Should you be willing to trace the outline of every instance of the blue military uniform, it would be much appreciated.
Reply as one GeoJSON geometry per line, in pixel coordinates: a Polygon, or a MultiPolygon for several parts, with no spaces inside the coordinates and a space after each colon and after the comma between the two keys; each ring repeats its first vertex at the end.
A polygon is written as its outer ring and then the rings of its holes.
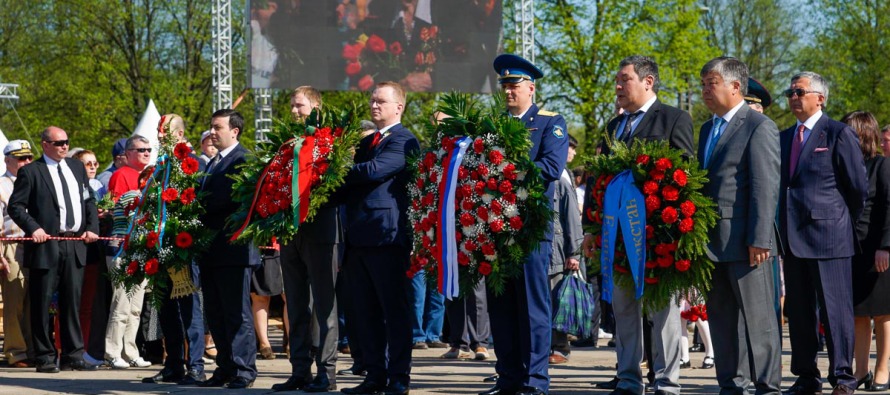
{"type": "MultiPolygon", "coordinates": [[[[508,281],[503,294],[497,296],[488,293],[492,334],[496,344],[498,382],[493,392],[531,394],[547,393],[549,389],[548,362],[551,337],[551,316],[550,283],[548,274],[552,244],[552,227],[547,232],[538,249],[527,258],[524,273],[518,277],[508,281]]],[[[542,110],[533,104],[520,118],[527,126],[533,146],[528,155],[540,169],[546,186],[547,201],[551,203],[555,189],[553,182],[558,180],[567,158],[568,142],[566,123],[563,117],[553,112],[542,110]]],[[[515,55],[501,55],[493,62],[501,83],[513,83],[542,77],[543,73],[528,61],[515,55]]]]}

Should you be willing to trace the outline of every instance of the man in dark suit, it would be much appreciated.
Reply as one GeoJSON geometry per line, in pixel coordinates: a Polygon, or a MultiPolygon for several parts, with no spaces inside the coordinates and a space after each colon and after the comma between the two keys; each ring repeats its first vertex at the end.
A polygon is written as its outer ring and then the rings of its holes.
{"type": "Polygon", "coordinates": [[[226,387],[236,389],[251,387],[256,377],[256,341],[252,311],[249,297],[251,271],[248,246],[231,244],[228,240],[233,230],[226,225],[226,218],[240,206],[230,198],[234,181],[228,176],[238,172],[237,166],[245,162],[244,154],[248,151],[237,142],[244,128],[243,117],[237,112],[230,109],[217,110],[212,116],[211,139],[219,152],[207,166],[207,175],[202,181],[200,201],[206,212],[200,217],[203,225],[217,232],[207,252],[199,260],[200,274],[207,323],[218,348],[217,367],[210,379],[197,383],[202,387],[226,387]]]}
{"type": "Polygon", "coordinates": [[[721,389],[720,394],[746,394],[748,386],[753,380],[757,394],[779,394],[781,378],[779,326],[775,319],[773,267],[776,263],[769,257],[777,252],[776,234],[774,224],[779,187],[775,180],[779,178],[780,159],[778,130],[774,122],[747,106],[744,98],[747,92],[748,75],[747,66],[736,58],[718,57],[708,62],[700,71],[703,101],[714,116],[701,127],[698,158],[702,168],[708,171],[708,180],[702,192],[717,202],[720,219],[710,233],[706,253],[715,264],[711,289],[707,298],[707,308],[715,352],[716,376],[721,389]]]}
{"type": "MultiPolygon", "coordinates": [[[[286,382],[273,385],[272,389],[276,391],[289,391],[301,389],[305,392],[326,392],[336,389],[336,370],[338,333],[337,304],[335,288],[342,252],[342,230],[339,205],[329,203],[318,210],[313,221],[301,224],[294,239],[281,246],[281,264],[289,323],[290,362],[293,371],[286,382]],[[315,354],[317,373],[315,378],[311,378],[312,317],[314,313],[318,326],[319,349],[315,354]]],[[[295,89],[291,99],[293,116],[301,121],[309,116],[313,110],[321,106],[321,93],[310,86],[302,86],[295,89]]]]}
{"type": "MultiPolygon", "coordinates": [[[[670,303],[667,307],[644,315],[640,301],[635,299],[631,290],[614,288],[612,304],[615,318],[616,334],[616,351],[618,355],[617,383],[613,395],[638,394],[644,391],[640,366],[644,351],[643,333],[644,319],[652,322],[652,355],[649,359],[650,375],[654,370],[654,386],[656,394],[678,394],[680,390],[679,376],[681,324],[677,303],[670,303]]],[[[647,57],[635,55],[621,60],[616,78],[616,90],[617,104],[625,113],[609,122],[608,133],[613,138],[631,144],[639,140],[667,140],[673,148],[683,150],[687,156],[693,156],[692,120],[688,113],[662,103],[656,98],[659,85],[658,67],[654,60],[647,57]]],[[[594,189],[589,179],[582,218],[584,224],[593,220],[588,214],[593,204],[591,193],[594,189]]],[[[595,253],[594,236],[586,234],[582,248],[586,256],[590,257],[595,253]]],[[[608,154],[610,150],[607,144],[602,145],[602,154],[608,154]]]]}
{"type": "Polygon", "coordinates": [[[25,267],[29,269],[32,339],[37,372],[52,373],[60,372],[55,363],[56,350],[51,337],[52,325],[49,313],[50,302],[55,291],[59,291],[58,306],[60,322],[61,354],[60,362],[63,370],[96,370],[95,366],[87,364],[83,359],[83,340],[79,318],[79,308],[87,249],[85,244],[98,240],[98,214],[95,199],[91,196],[85,168],[80,161],[66,158],[69,142],[66,131],[51,125],[42,132],[41,141],[44,154],[40,159],[20,169],[8,205],[8,214],[33,242],[25,244],[25,267]],[[51,236],[73,237],[82,239],[61,241],[49,240],[51,236]]]}
{"type": "Polygon", "coordinates": [[[789,319],[789,333],[792,349],[791,372],[799,377],[786,394],[806,394],[821,393],[821,374],[816,364],[818,341],[818,321],[824,326],[829,358],[829,381],[834,388],[833,394],[852,394],[857,384],[851,369],[854,338],[851,259],[859,246],[852,226],[862,210],[868,192],[864,161],[855,131],[845,124],[830,119],[822,112],[828,96],[828,84],[819,74],[804,71],[792,77],[790,88],[785,91],[792,112],[798,120],[796,124],[782,132],[780,138],[782,155],[779,215],[782,242],[785,247],[786,313],[789,319]]]}
{"type": "MultiPolygon", "coordinates": [[[[546,394],[549,390],[548,361],[551,343],[551,307],[549,270],[553,236],[552,224],[547,227],[544,239],[540,241],[539,248],[527,256],[524,271],[519,277],[507,280],[502,294],[496,295],[489,290],[488,297],[492,334],[497,344],[495,351],[497,356],[496,371],[498,375],[497,384],[492,388],[479,394],[486,395],[509,394],[546,394]]],[[[527,60],[512,54],[503,54],[494,59],[493,65],[505,95],[508,113],[523,122],[529,130],[529,137],[533,144],[528,156],[541,170],[549,205],[552,205],[556,182],[564,168],[568,152],[568,132],[564,118],[553,112],[540,109],[534,104],[535,80],[544,76],[542,71],[527,60]]]]}
{"type": "Polygon", "coordinates": [[[370,100],[371,119],[379,129],[362,140],[355,156],[355,163],[347,175],[343,191],[346,197],[346,266],[349,273],[348,282],[357,321],[349,324],[365,326],[357,332],[367,372],[366,380],[357,387],[342,389],[345,394],[409,394],[412,339],[410,319],[410,287],[406,272],[408,268],[411,249],[411,230],[407,217],[408,200],[407,183],[410,177],[407,167],[407,158],[418,153],[419,143],[413,134],[400,123],[405,106],[405,92],[396,82],[383,82],[376,85],[370,100]]]}

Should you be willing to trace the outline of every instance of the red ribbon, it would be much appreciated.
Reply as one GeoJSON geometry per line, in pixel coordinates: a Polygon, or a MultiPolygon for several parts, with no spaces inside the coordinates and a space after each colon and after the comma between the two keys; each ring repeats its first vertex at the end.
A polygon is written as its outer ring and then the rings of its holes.
{"type": "MultiPolygon", "coordinates": [[[[271,164],[274,160],[274,158],[263,170],[255,186],[255,191],[246,219],[242,225],[232,236],[229,241],[230,243],[235,241],[243,232],[249,224],[256,206],[261,191],[270,168],[271,164]]],[[[280,146],[278,151],[280,152],[282,148],[291,143],[295,139],[290,139],[280,146]]]]}

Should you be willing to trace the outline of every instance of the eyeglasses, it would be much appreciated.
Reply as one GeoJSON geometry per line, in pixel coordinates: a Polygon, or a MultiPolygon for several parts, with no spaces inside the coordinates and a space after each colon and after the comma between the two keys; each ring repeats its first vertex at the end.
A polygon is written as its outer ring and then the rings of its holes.
{"type": "Polygon", "coordinates": [[[84,162],[85,167],[86,166],[93,167],[98,167],[99,165],[100,164],[96,161],[86,161],[88,162],[84,162]]]}
{"type": "Polygon", "coordinates": [[[376,100],[372,99],[368,102],[370,106],[374,106],[375,104],[378,106],[382,106],[389,103],[396,103],[392,101],[376,100]]]}
{"type": "Polygon", "coordinates": [[[135,148],[131,149],[127,149],[130,151],[135,151],[139,153],[149,153],[153,150],[150,148],[135,148]]]}
{"type": "Polygon", "coordinates": [[[22,162],[31,161],[33,160],[33,157],[31,156],[26,156],[24,157],[20,157],[16,158],[18,162],[22,162]]]}
{"type": "Polygon", "coordinates": [[[806,90],[799,88],[795,89],[786,89],[783,93],[786,98],[790,98],[794,96],[795,95],[799,97],[803,97],[805,95],[809,93],[815,93],[822,94],[822,92],[809,90],[806,90]]]}
{"type": "Polygon", "coordinates": [[[69,140],[67,139],[63,140],[53,141],[46,140],[45,142],[57,147],[61,147],[64,146],[69,145],[69,140]]]}

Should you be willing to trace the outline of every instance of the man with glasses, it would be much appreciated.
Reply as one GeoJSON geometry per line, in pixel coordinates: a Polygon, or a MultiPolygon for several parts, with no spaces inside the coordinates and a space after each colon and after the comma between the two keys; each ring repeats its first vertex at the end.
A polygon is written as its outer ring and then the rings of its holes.
{"type": "Polygon", "coordinates": [[[98,240],[98,216],[95,199],[88,191],[88,181],[85,168],[80,161],[64,157],[68,150],[68,135],[62,128],[51,126],[44,130],[41,137],[44,155],[32,164],[20,168],[8,207],[9,216],[33,241],[25,244],[25,266],[29,271],[29,290],[33,351],[37,372],[58,373],[59,369],[56,365],[56,350],[51,337],[52,324],[49,312],[50,303],[54,292],[58,291],[58,314],[60,321],[61,355],[61,370],[96,370],[95,366],[86,363],[83,359],[83,340],[79,319],[79,308],[86,256],[86,244],[98,240]],[[50,236],[67,237],[75,240],[49,240],[50,236]]]}
{"type": "Polygon", "coordinates": [[[786,307],[792,351],[791,372],[798,377],[793,386],[784,393],[793,395],[821,393],[821,374],[817,366],[818,337],[819,333],[817,315],[821,316],[828,347],[829,366],[828,379],[834,389],[832,394],[852,394],[857,385],[852,369],[854,330],[851,259],[858,247],[853,225],[863,208],[868,189],[864,161],[855,131],[847,125],[828,118],[823,112],[829,91],[827,82],[817,73],[801,72],[792,77],[790,87],[784,92],[792,112],[797,119],[795,125],[781,132],[781,174],[779,208],[780,234],[785,250],[786,307]]]}
{"type": "MultiPolygon", "coordinates": [[[[19,368],[34,367],[33,363],[27,354],[31,351],[30,314],[28,310],[27,288],[28,280],[22,265],[24,264],[22,242],[1,242],[0,247],[0,287],[4,304],[3,315],[3,331],[5,335],[3,351],[10,367],[19,368]]],[[[24,237],[24,231],[8,216],[7,207],[19,169],[32,162],[33,158],[30,144],[23,140],[12,140],[4,149],[4,158],[7,171],[0,179],[0,209],[3,215],[2,231],[0,235],[4,237],[24,237]]]]}
{"type": "Polygon", "coordinates": [[[148,166],[151,156],[152,149],[149,140],[143,136],[135,135],[127,139],[125,152],[127,164],[114,172],[109,182],[108,189],[115,201],[123,194],[129,191],[139,189],[139,185],[138,180],[140,172],[148,166]]]}

